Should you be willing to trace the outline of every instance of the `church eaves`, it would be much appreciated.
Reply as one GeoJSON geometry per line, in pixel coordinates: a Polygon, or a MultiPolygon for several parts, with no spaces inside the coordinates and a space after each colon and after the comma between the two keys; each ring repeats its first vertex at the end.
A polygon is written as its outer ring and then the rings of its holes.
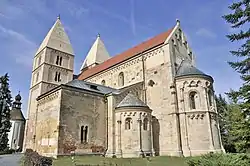
{"type": "Polygon", "coordinates": [[[82,70],[87,67],[97,65],[95,64],[100,64],[109,59],[110,57],[110,56],[102,40],[101,39],[99,33],[97,37],[97,38],[89,51],[82,65],[80,70],[82,70]]]}
{"type": "Polygon", "coordinates": [[[174,28],[172,28],[167,31],[160,34],[134,47],[129,49],[126,51],[111,58],[104,62],[85,71],[84,71],[80,74],[79,75],[78,79],[81,80],[83,80],[98,73],[111,67],[126,60],[139,54],[150,49],[158,46],[164,43],[166,40],[170,35],[174,28]]]}
{"type": "Polygon", "coordinates": [[[52,27],[47,34],[45,38],[38,49],[36,53],[36,55],[46,47],[53,48],[53,49],[67,53],[71,55],[74,55],[73,49],[70,42],[68,35],[67,35],[61,22],[59,16],[56,21],[52,27]]]}

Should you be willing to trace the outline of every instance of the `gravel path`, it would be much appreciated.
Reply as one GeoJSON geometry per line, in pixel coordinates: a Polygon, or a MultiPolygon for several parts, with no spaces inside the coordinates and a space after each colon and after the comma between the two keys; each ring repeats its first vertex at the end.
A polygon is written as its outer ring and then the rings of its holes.
{"type": "Polygon", "coordinates": [[[8,155],[0,155],[0,166],[19,166],[19,161],[23,155],[24,154],[10,154],[8,155]]]}

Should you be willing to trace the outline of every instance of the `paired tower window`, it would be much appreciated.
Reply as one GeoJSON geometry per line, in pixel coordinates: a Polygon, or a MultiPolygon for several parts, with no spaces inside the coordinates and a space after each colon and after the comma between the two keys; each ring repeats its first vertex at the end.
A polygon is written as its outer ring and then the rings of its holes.
{"type": "Polygon", "coordinates": [[[62,57],[58,56],[57,56],[56,60],[56,64],[61,66],[62,64],[62,57]]]}
{"type": "Polygon", "coordinates": [[[61,80],[61,73],[60,72],[56,72],[55,75],[55,79],[53,79],[57,82],[60,82],[61,80]]]}
{"type": "Polygon", "coordinates": [[[87,142],[88,132],[88,126],[81,126],[81,143],[87,142]]]}
{"type": "Polygon", "coordinates": [[[131,128],[132,118],[129,117],[125,119],[125,130],[130,130],[131,128]]]}
{"type": "Polygon", "coordinates": [[[124,86],[124,73],[122,72],[120,72],[118,76],[118,86],[124,86]]]}

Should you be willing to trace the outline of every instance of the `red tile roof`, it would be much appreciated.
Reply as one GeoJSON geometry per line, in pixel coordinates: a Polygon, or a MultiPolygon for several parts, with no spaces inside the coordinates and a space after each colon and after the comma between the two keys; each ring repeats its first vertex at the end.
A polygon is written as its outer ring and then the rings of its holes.
{"type": "Polygon", "coordinates": [[[160,34],[134,47],[129,49],[122,53],[117,55],[98,65],[84,71],[80,74],[79,74],[78,78],[79,80],[83,80],[98,73],[111,67],[128,59],[145,51],[164,43],[167,38],[170,34],[172,32],[173,28],[167,31],[160,34]]]}

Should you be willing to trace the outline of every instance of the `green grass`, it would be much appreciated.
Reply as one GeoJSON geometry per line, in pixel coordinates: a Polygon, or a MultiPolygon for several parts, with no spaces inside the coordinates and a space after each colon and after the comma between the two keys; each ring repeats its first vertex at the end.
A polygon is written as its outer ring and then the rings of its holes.
{"type": "MultiPolygon", "coordinates": [[[[96,156],[90,157],[81,157],[79,156],[74,158],[75,162],[78,165],[97,165],[99,164],[101,166],[116,166],[114,165],[121,166],[187,166],[186,162],[184,161],[188,158],[172,157],[153,157],[148,160],[149,159],[143,158],[114,158],[94,157],[96,156]]],[[[61,157],[53,161],[53,166],[73,166],[73,165],[71,157],[61,157]]]]}

